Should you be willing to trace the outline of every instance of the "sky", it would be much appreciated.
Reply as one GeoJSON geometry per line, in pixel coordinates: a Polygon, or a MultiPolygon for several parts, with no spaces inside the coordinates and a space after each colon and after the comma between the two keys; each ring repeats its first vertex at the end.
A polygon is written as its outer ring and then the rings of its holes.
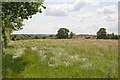
{"type": "Polygon", "coordinates": [[[22,30],[12,32],[15,34],[56,34],[59,28],[67,28],[71,31],[77,34],[96,34],[97,31],[101,28],[106,28],[107,32],[110,33],[118,33],[118,0],[45,0],[44,3],[44,4],[46,7],[46,8],[42,13],[38,13],[35,15],[33,15],[31,19],[25,20],[23,21],[24,25],[22,30]]]}

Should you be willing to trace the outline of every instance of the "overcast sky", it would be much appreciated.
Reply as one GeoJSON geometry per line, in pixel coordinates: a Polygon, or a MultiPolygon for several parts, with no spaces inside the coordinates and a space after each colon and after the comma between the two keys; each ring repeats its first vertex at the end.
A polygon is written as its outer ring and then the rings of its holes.
{"type": "Polygon", "coordinates": [[[62,27],[68,28],[69,30],[74,32],[77,34],[96,34],[97,31],[102,27],[107,29],[107,32],[112,33],[112,32],[117,33],[118,33],[118,0],[45,0],[44,5],[46,6],[46,10],[43,10],[43,13],[39,13],[33,16],[31,19],[23,21],[25,25],[24,25],[22,30],[18,31],[14,31],[13,33],[32,33],[49,34],[53,34],[57,33],[57,30],[62,27]]]}

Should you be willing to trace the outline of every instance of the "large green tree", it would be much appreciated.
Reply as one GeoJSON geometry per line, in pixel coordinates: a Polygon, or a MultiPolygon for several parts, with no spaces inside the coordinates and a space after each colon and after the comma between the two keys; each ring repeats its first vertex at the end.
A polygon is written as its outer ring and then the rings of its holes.
{"type": "Polygon", "coordinates": [[[67,38],[68,38],[69,29],[65,28],[61,28],[56,32],[58,32],[56,36],[57,36],[58,39],[63,39],[64,37],[64,39],[67,38]]]}
{"type": "Polygon", "coordinates": [[[106,39],[107,37],[107,33],[105,28],[100,28],[98,32],[97,33],[97,39],[106,39]]]}
{"type": "Polygon", "coordinates": [[[28,19],[33,17],[31,16],[35,14],[38,12],[42,13],[41,12],[43,11],[41,10],[46,8],[43,4],[43,0],[42,0],[38,2],[2,2],[2,37],[5,48],[10,40],[10,33],[14,31],[14,30],[18,30],[22,29],[23,23],[22,23],[24,19],[28,19]]]}

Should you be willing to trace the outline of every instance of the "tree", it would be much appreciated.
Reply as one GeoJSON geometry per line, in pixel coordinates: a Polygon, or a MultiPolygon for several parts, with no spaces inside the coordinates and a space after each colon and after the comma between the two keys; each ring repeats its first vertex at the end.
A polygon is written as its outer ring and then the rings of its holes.
{"type": "Polygon", "coordinates": [[[48,36],[52,38],[53,36],[54,35],[50,35],[48,36]]]}
{"type": "Polygon", "coordinates": [[[115,36],[113,32],[111,35],[111,39],[115,39],[115,36]]]}
{"type": "Polygon", "coordinates": [[[70,32],[70,38],[73,38],[74,34],[73,32],[70,32]]]}
{"type": "Polygon", "coordinates": [[[98,32],[97,33],[97,39],[106,39],[107,37],[107,33],[105,28],[100,28],[98,32]]]}
{"type": "Polygon", "coordinates": [[[42,8],[46,9],[45,8],[47,7],[43,6],[43,0],[39,1],[41,2],[2,2],[2,36],[5,48],[10,40],[10,33],[14,31],[14,30],[18,30],[22,29],[23,23],[22,23],[24,19],[32,18],[32,15],[36,14],[38,12],[42,13],[40,12],[42,12],[42,8]]]}
{"type": "Polygon", "coordinates": [[[118,39],[118,35],[116,33],[115,38],[116,39],[118,39]]]}
{"type": "Polygon", "coordinates": [[[113,33],[109,34],[107,34],[107,39],[118,39],[118,35],[113,33]]]}
{"type": "Polygon", "coordinates": [[[110,39],[111,38],[109,33],[108,35],[107,33],[107,39],[110,39]]]}
{"type": "Polygon", "coordinates": [[[65,38],[64,39],[68,38],[68,36],[69,30],[66,28],[61,28],[56,32],[58,32],[56,36],[57,36],[58,40],[59,39],[65,38]]]}
{"type": "Polygon", "coordinates": [[[46,39],[45,35],[42,39],[46,39]]]}

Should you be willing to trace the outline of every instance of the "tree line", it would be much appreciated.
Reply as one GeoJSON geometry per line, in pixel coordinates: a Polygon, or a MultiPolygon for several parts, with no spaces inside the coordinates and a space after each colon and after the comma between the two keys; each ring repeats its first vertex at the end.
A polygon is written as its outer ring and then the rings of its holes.
{"type": "Polygon", "coordinates": [[[120,36],[116,34],[112,33],[107,33],[105,28],[100,28],[98,32],[97,33],[97,39],[118,39],[120,36]]]}
{"type": "MultiPolygon", "coordinates": [[[[21,34],[11,35],[11,40],[22,40],[35,39],[70,39],[74,37],[75,35],[76,34],[71,31],[70,33],[70,30],[66,28],[60,28],[57,32],[57,34],[55,35],[45,35],[47,36],[43,35],[38,35],[40,34],[32,35],[29,34],[23,35],[22,34],[20,35],[21,34]]],[[[120,37],[116,34],[112,33],[107,33],[105,28],[100,28],[99,31],[98,31],[96,36],[92,36],[96,38],[94,39],[117,39],[120,37]]],[[[84,38],[89,39],[91,38],[86,38],[86,37],[84,38]]]]}
{"type": "MultiPolygon", "coordinates": [[[[105,28],[100,28],[98,32],[97,33],[97,37],[95,38],[100,39],[118,39],[119,37],[119,35],[112,33],[107,33],[105,28]]],[[[68,35],[69,31],[69,29],[65,28],[61,28],[57,31],[58,33],[56,35],[58,39],[64,39],[69,38],[73,38],[73,37],[75,34],[76,33],[70,32],[70,35],[68,35]]]]}
{"type": "Polygon", "coordinates": [[[13,41],[18,40],[22,40],[35,39],[69,39],[74,38],[72,37],[76,34],[74,33],[69,31],[69,29],[65,28],[60,28],[57,32],[57,34],[56,35],[52,34],[54,35],[50,34],[52,35],[43,35],[35,34],[37,35],[23,34],[12,34],[11,36],[11,40],[15,40],[13,41]]]}
{"type": "Polygon", "coordinates": [[[15,41],[16,40],[23,40],[36,39],[53,39],[57,37],[54,35],[41,35],[37,34],[33,35],[27,34],[12,34],[11,36],[11,40],[15,41]]]}

